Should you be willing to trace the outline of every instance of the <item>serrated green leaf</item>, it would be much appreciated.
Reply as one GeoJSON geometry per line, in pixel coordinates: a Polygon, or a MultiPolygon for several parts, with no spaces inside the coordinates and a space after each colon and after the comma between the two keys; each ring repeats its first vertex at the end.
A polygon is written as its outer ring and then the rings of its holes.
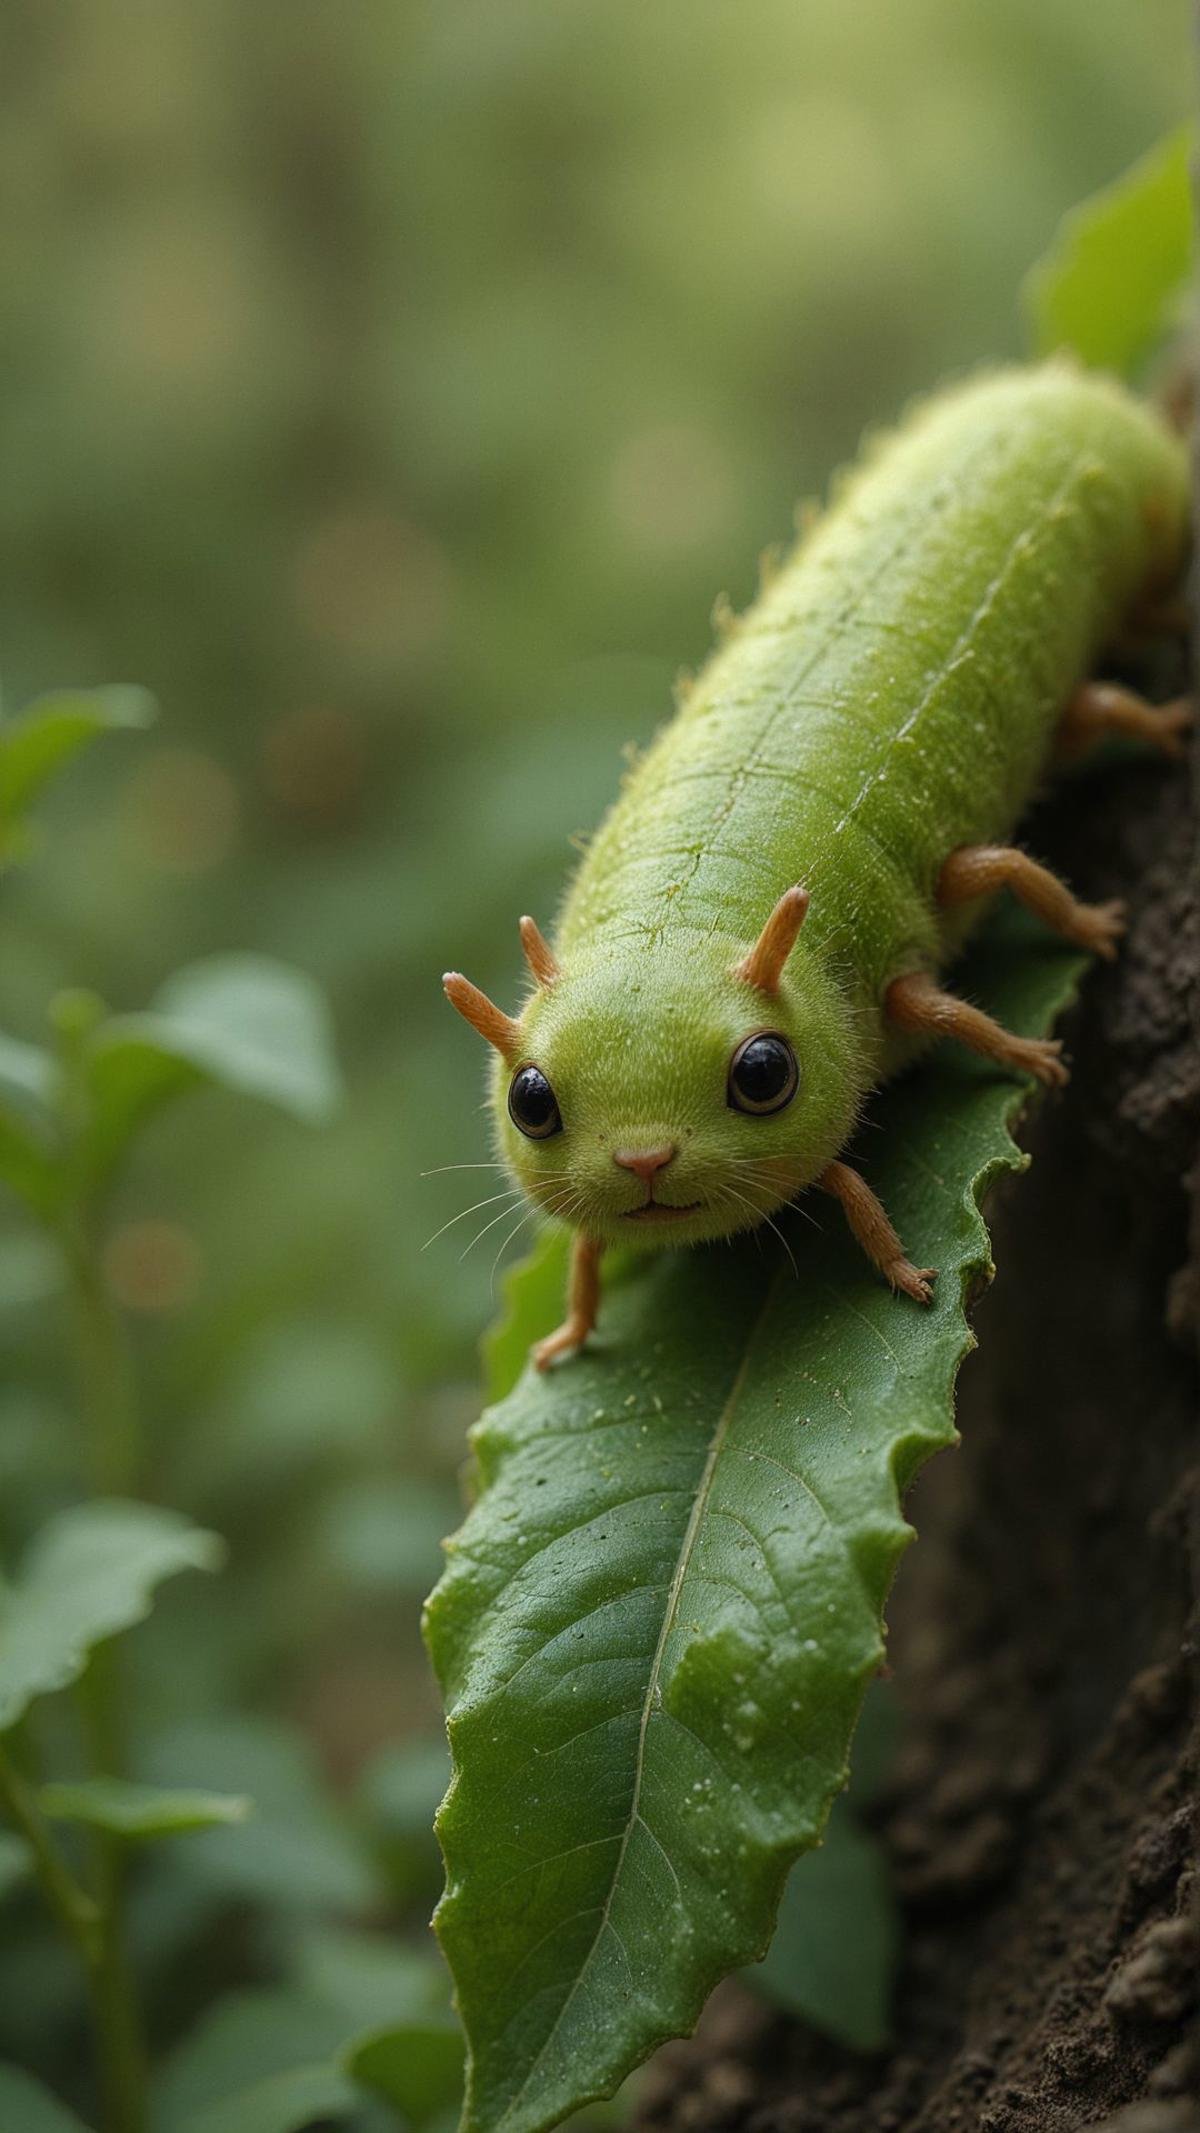
{"type": "MultiPolygon", "coordinates": [[[[437,1917],[471,2050],[466,2124],[492,2133],[537,2133],[614,2085],[662,2039],[689,2029],[719,1976],[764,1954],[790,1863],[817,1840],[847,1772],[848,1745],[865,1687],[882,1659],[881,1613],[897,1558],[910,1537],[898,1498],[926,1456],[953,1441],[952,1386],[969,1341],[965,1302],[991,1265],[979,1203],[993,1177],[1022,1163],[1009,1130],[1027,1091],[947,1047],[881,1097],[863,1165],[913,1251],[941,1268],[932,1310],[910,1310],[877,1282],[837,1223],[788,1225],[793,1263],[772,1264],[754,1236],[737,1246],[660,1256],[606,1297],[601,1334],[581,1357],[545,1377],[531,1371],[475,1432],[483,1496],[457,1537],[428,1613],[430,1647],[445,1691],[456,1774],[439,1819],[449,1884],[437,1917]]],[[[1018,923],[978,948],[963,983],[1011,1028],[1043,1030],[1070,994],[1082,962],[1018,923]]]]}
{"type": "Polygon", "coordinates": [[[95,1645],[135,1624],[148,1614],[157,1584],[186,1569],[217,1569],[224,1555],[221,1540],[173,1511],[132,1502],[97,1501],[62,1512],[40,1534],[29,1549],[17,1581],[0,1593],[0,1733],[16,1724],[35,1697],[60,1690],[79,1678],[95,1645]]]}
{"type": "Polygon", "coordinates": [[[46,1784],[38,1796],[42,1811],[52,1819],[78,1822],[132,1841],[146,1841],[244,1823],[253,1812],[253,1804],[248,1796],[196,1790],[158,1788],[116,1778],[100,1776],[72,1783],[46,1784]]]}
{"type": "Polygon", "coordinates": [[[1158,145],[1113,184],[1101,190],[1066,215],[1049,250],[1028,274],[1022,293],[1038,355],[1070,348],[1087,363],[1129,375],[1181,318],[1184,299],[1191,291],[1193,236],[1190,163],[1195,144],[1194,129],[1186,126],[1158,145]]]}
{"type": "Polygon", "coordinates": [[[132,687],[109,687],[86,691],[60,691],[37,699],[11,720],[0,720],[0,849],[7,843],[11,827],[51,778],[95,736],[105,731],[147,727],[155,715],[154,701],[145,690],[132,687]]]}
{"type": "Polygon", "coordinates": [[[113,1017],[98,1027],[88,1049],[87,1066],[92,1115],[80,1155],[85,1173],[92,1182],[106,1176],[134,1131],[150,1113],[185,1090],[207,1083],[261,1099],[313,1124],[327,1119],[341,1091],[327,1008],[322,990],[308,975],[263,956],[245,953],[210,958],[179,971],[167,981],[146,1013],[113,1017]]]}
{"type": "Polygon", "coordinates": [[[746,1972],[746,1981],[839,2042],[864,2053],[881,2049],[889,2037],[891,1985],[899,1942],[898,1912],[883,1848],[859,1824],[844,1799],[835,1801],[821,1846],[794,1866],[782,1896],[774,1938],[762,1964],[746,1972]]]}
{"type": "Polygon", "coordinates": [[[89,2133],[84,2123],[40,2082],[22,2069],[10,2064],[0,2064],[0,2128],[3,2133],[89,2133]]]}

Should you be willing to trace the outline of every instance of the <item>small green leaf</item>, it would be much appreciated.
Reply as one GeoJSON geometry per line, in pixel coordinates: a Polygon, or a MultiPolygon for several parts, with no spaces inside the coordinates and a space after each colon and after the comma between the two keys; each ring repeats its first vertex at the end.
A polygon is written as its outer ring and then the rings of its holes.
{"type": "Polygon", "coordinates": [[[84,2123],[35,2078],[22,2069],[7,2063],[0,2063],[0,2128],[3,2133],[89,2133],[84,2123]]]}
{"type": "MultiPolygon", "coordinates": [[[[979,1062],[945,1047],[879,1099],[863,1164],[912,1250],[941,1269],[931,1310],[908,1309],[877,1281],[835,1219],[788,1224],[794,1263],[770,1265],[756,1236],[734,1246],[659,1256],[606,1293],[600,1334],[581,1356],[544,1377],[531,1370],[474,1433],[482,1496],[457,1537],[428,1612],[429,1642],[446,1695],[455,1774],[439,1820],[449,1883],[437,1919],[471,2048],[467,2126],[537,2133],[614,2085],[661,2040],[689,2029],[717,1978],[765,1953],[790,1864],[818,1840],[847,1771],[848,1747],[865,1688],[884,1656],[880,1617],[896,1562],[911,1536],[898,1498],[926,1456],[953,1441],[953,1385],[970,1340],[965,1303],[991,1267],[980,1202],[994,1176],[1023,1164],[1009,1131],[1027,1090],[979,1062]]],[[[1045,1030],[1072,991],[1083,962],[1017,920],[980,941],[962,978],[965,990],[1022,1033],[1045,1030]]],[[[545,1289],[535,1270],[524,1339],[544,1330],[545,1289]]]]}
{"type": "Polygon", "coordinates": [[[1115,182],[1067,213],[1049,250],[1027,275],[1023,295],[1037,353],[1045,355],[1067,347],[1088,363],[1129,376],[1179,322],[1192,279],[1192,219],[1190,162],[1194,146],[1193,129],[1185,127],[1158,145],[1115,182]]]}
{"type": "Polygon", "coordinates": [[[340,1084],[325,1001],[320,987],[305,974],[259,955],[239,954],[206,959],[175,974],[162,988],[148,1012],[111,1018],[97,1029],[88,1050],[88,1075],[93,1111],[82,1154],[85,1172],[92,1181],[106,1176],[134,1131],[151,1112],[187,1089],[208,1083],[264,1100],[310,1123],[327,1119],[338,1101],[340,1084]]]}
{"type": "Polygon", "coordinates": [[[34,1698],[60,1690],[81,1676],[93,1647],[141,1620],[149,1611],[156,1585],[188,1568],[214,1570],[224,1558],[221,1540],[172,1511],[131,1502],[97,1501],[61,1512],[33,1542],[16,1582],[0,1595],[0,1733],[17,1723],[34,1698]]]}
{"type": "Polygon", "coordinates": [[[449,2017],[440,2023],[411,2023],[381,2029],[358,2040],[346,2052],[343,2064],[355,2080],[385,2096],[397,2108],[410,2126],[422,2127],[461,2101],[465,2046],[460,2027],[449,2017]]]}
{"type": "Polygon", "coordinates": [[[337,2067],[323,2062],[271,2074],[181,2122],[179,2133],[301,2133],[316,2122],[346,2118],[359,2100],[350,2079],[337,2067]]]}
{"type": "Polygon", "coordinates": [[[891,1985],[899,1942],[899,1920],[887,1864],[880,1845],[861,1828],[844,1800],[835,1802],[821,1846],[793,1868],[783,1895],[774,1937],[763,1963],[745,1974],[747,1981],[837,2041],[863,2052],[880,2050],[889,2038],[891,1985]]]}
{"type": "Polygon", "coordinates": [[[132,687],[110,687],[87,691],[62,691],[37,699],[12,720],[0,720],[0,850],[8,843],[12,827],[49,780],[95,736],[105,731],[148,727],[156,713],[153,700],[144,690],[132,687]]]}
{"type": "Polygon", "coordinates": [[[52,1819],[78,1822],[130,1840],[146,1841],[245,1822],[254,1810],[248,1796],[191,1790],[157,1788],[111,1777],[96,1777],[78,1782],[44,1785],[39,1796],[42,1811],[52,1819]]]}

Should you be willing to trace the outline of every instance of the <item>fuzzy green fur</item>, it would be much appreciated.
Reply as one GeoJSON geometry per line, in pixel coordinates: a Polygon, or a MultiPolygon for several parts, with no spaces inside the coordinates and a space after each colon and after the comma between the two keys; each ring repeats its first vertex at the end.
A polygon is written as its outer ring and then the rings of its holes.
{"type": "Polygon", "coordinates": [[[1187,532],[1187,469],[1183,447],[1153,412],[1115,383],[1059,363],[992,374],[927,401],[841,480],[833,505],[718,648],[602,823],[567,894],[556,935],[562,978],[525,1004],[521,1052],[551,1079],[565,1128],[545,1143],[523,1139],[504,1111],[510,1067],[498,1064],[494,1090],[501,1152],[531,1196],[604,1243],[684,1244],[760,1221],[814,1178],[844,1145],[865,1094],[910,1051],[885,1031],[881,1002],[889,980],[909,968],[941,968],[963,938],[934,908],[937,872],[958,845],[1008,839],[1045,770],[1060,710],[1140,593],[1176,575],[1187,532]],[[802,1073],[796,1100],[774,1117],[744,1117],[726,1105],[726,1077],[733,1048],[753,1028],[779,1028],[791,1038],[802,1073]],[[766,1001],[730,972],[790,884],[807,886],[812,904],[776,1001],[766,1001]],[[703,1204],[693,1217],[661,1228],[625,1223],[643,1187],[613,1163],[613,1151],[668,1141],[679,1150],[657,1189],[666,1202],[703,1204]]]}

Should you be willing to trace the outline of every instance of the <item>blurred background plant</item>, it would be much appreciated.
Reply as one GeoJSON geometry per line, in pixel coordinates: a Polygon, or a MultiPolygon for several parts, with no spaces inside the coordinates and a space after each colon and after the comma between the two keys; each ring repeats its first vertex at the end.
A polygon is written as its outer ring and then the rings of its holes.
{"type": "MultiPolygon", "coordinates": [[[[270,964],[216,965],[226,1049],[184,1102],[148,1112],[93,1225],[94,1289],[138,1393],[138,1451],[120,1483],[223,1537],[221,1575],[173,1579],[120,1650],[126,1779],[255,1800],[254,1814],[145,1844],[128,1879],[128,1933],[158,2063],[154,2133],[283,2133],[325,2117],[371,2129],[444,2111],[457,2064],[422,1930],[440,1876],[429,1825],[446,1769],[417,1616],[457,1510],[456,1472],[477,1403],[475,1347],[506,1222],[459,1256],[493,1209],[424,1240],[487,1193],[486,1156],[480,1061],[436,982],[451,962],[506,999],[518,985],[517,913],[551,914],[570,848],[611,794],[623,744],[644,740],[668,708],[675,669],[704,657],[714,593],[745,601],[758,555],[872,423],[951,370],[1021,349],[1013,290],[1067,206],[1120,170],[1185,111],[1185,0],[1077,0],[965,10],[948,0],[808,3],[487,0],[248,9],[229,0],[12,0],[2,26],[0,638],[9,704],[69,683],[137,679],[162,705],[155,727],[105,739],[38,800],[41,829],[3,879],[3,1029],[20,1044],[92,1042],[85,988],[121,1013],[145,1007],[173,970],[247,950],[309,975],[331,1001],[348,1094],[322,1131],[230,1095],[228,1038],[269,1007],[270,964]]],[[[80,1501],[86,1460],[63,1258],[13,1198],[3,1205],[0,1542],[9,1574],[36,1533],[80,1501]]],[[[0,2054],[37,2070],[92,2124],[96,2110],[78,1971],[35,1902],[21,1848],[0,1853],[0,2054]]],[[[20,1744],[66,1782],[89,1767],[62,1695],[39,1700],[20,1744]]],[[[58,2124],[14,2073],[0,2089],[2,2133],[58,2124]]]]}

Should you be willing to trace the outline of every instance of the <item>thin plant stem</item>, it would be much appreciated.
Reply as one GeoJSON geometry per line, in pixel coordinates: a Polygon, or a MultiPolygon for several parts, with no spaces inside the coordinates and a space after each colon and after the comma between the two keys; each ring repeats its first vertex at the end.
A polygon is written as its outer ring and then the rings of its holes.
{"type": "MultiPolygon", "coordinates": [[[[68,1268],[76,1338],[76,1357],[87,1466],[94,1491],[100,1495],[134,1495],[139,1485],[140,1448],[134,1372],[124,1329],[106,1287],[90,1221],[79,1213],[62,1230],[61,1239],[68,1268]]],[[[146,2048],[136,1982],[128,1954],[125,1921],[125,1852],[119,1837],[98,1829],[92,1838],[93,1872],[99,1912],[99,1950],[90,1978],[107,2133],[141,2133],[145,2122],[146,2048]]],[[[104,1644],[95,1650],[77,1694],[92,1767],[100,1775],[120,1775],[125,1763],[118,1654],[104,1644]]]]}
{"type": "Polygon", "coordinates": [[[137,2007],[120,1928],[120,1898],[105,1881],[121,1868],[117,1848],[111,1843],[98,1858],[97,1895],[90,1894],[77,1880],[66,1863],[26,1779],[0,1741],[0,1806],[31,1848],[35,1876],[52,1915],[76,1951],[85,1971],[104,2103],[106,2133],[143,2133],[145,2105],[145,2056],[137,2007]]]}
{"type": "Polygon", "coordinates": [[[119,1841],[97,1832],[96,1865],[101,1921],[99,1954],[90,1976],[93,2013],[107,2133],[143,2133],[145,2122],[147,2059],[140,2005],[123,1929],[122,1861],[119,1841]]]}
{"type": "Polygon", "coordinates": [[[72,1875],[40,1810],[31,1787],[10,1756],[6,1743],[0,1741],[0,1803],[11,1823],[26,1840],[32,1856],[35,1876],[49,1909],[91,1973],[99,1956],[101,1926],[100,1907],[72,1875]]]}
{"type": "Polygon", "coordinates": [[[125,1334],[106,1287],[98,1255],[88,1228],[80,1222],[63,1230],[61,1238],[68,1269],[75,1330],[78,1377],[89,1475],[96,1493],[103,1495],[131,1495],[137,1492],[140,1458],[134,1375],[125,1334]]]}

